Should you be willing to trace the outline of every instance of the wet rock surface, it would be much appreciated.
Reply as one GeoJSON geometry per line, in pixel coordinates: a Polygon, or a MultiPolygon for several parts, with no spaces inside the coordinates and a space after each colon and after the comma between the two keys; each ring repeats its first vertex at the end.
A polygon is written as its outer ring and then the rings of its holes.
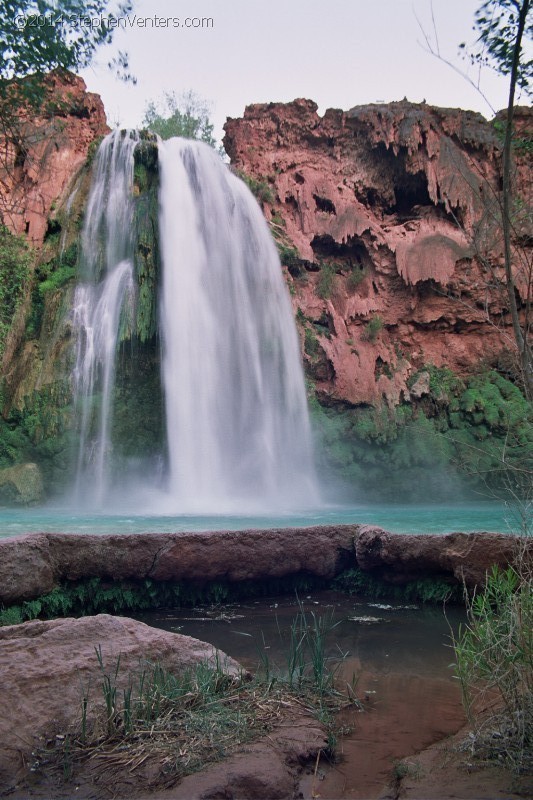
{"type": "Polygon", "coordinates": [[[0,469],[0,503],[4,503],[10,505],[34,505],[41,501],[43,497],[43,485],[42,476],[39,467],[33,463],[25,463],[10,467],[0,469]]]}

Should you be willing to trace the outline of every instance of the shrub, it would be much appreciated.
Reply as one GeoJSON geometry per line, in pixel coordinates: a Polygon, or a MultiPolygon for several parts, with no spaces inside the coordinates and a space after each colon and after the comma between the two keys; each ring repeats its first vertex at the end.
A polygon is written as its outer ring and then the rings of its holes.
{"type": "Polygon", "coordinates": [[[15,314],[23,297],[24,287],[29,277],[32,257],[31,250],[23,239],[15,236],[4,226],[0,226],[0,360],[3,354],[8,333],[15,314]]]}
{"type": "Polygon", "coordinates": [[[375,342],[379,333],[384,327],[384,323],[382,319],[379,315],[374,315],[365,326],[363,333],[361,337],[364,341],[375,342]]]}
{"type": "Polygon", "coordinates": [[[367,275],[367,271],[365,268],[361,268],[354,266],[350,272],[347,279],[347,287],[349,291],[355,290],[362,282],[367,275]]]}
{"type": "Polygon", "coordinates": [[[328,263],[323,263],[320,268],[320,273],[317,285],[317,295],[322,299],[329,299],[334,289],[336,273],[334,267],[328,263]]]}
{"type": "Polygon", "coordinates": [[[261,204],[267,203],[270,204],[274,204],[275,198],[272,188],[266,179],[260,178],[255,178],[240,171],[237,172],[239,178],[244,181],[250,190],[261,204]]]}
{"type": "Polygon", "coordinates": [[[510,567],[505,570],[494,566],[488,576],[484,590],[467,601],[468,622],[454,639],[456,662],[456,673],[461,683],[464,706],[474,730],[471,739],[475,755],[505,763],[517,773],[532,771],[533,765],[533,593],[531,570],[523,556],[517,568],[510,567]],[[494,697],[498,700],[495,709],[489,715],[481,713],[481,709],[494,708],[494,697]]]}
{"type": "Polygon", "coordinates": [[[320,345],[317,337],[313,331],[310,328],[306,327],[305,332],[304,345],[304,349],[307,355],[311,357],[315,357],[319,354],[320,345]]]}

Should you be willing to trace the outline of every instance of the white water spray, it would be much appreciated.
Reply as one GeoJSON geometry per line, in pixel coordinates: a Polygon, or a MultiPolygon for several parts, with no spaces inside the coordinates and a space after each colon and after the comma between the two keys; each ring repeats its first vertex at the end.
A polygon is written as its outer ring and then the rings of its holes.
{"type": "Polygon", "coordinates": [[[162,371],[166,408],[168,459],[168,491],[177,507],[191,511],[220,511],[251,507],[267,509],[315,504],[317,497],[312,462],[309,424],[303,375],[295,326],[277,252],[259,206],[244,183],[235,177],[210,147],[198,142],[176,139],[159,143],[160,185],[160,234],[163,269],[161,301],[162,371]]]}
{"type": "Polygon", "coordinates": [[[88,201],[82,239],[82,274],[84,281],[75,289],[73,323],[77,343],[74,379],[76,402],[80,417],[80,436],[76,480],[76,500],[103,506],[110,483],[111,425],[116,353],[120,330],[131,327],[135,295],[133,277],[132,240],[133,205],[133,153],[139,137],[133,132],[114,131],[103,140],[96,157],[95,172],[88,201]]]}
{"type": "Polygon", "coordinates": [[[98,153],[82,239],[82,282],[76,290],[73,316],[77,347],[74,375],[80,422],[80,442],[76,483],[76,498],[98,508],[136,503],[140,513],[234,513],[273,512],[317,505],[318,496],[312,460],[310,429],[297,334],[277,252],[258,204],[242,181],[236,178],[211,148],[201,143],[177,139],[158,143],[160,184],[160,245],[162,268],[159,297],[159,334],[162,344],[161,377],[165,402],[166,445],[161,455],[166,467],[160,475],[148,466],[129,476],[123,464],[119,475],[113,474],[112,412],[118,343],[132,334],[135,309],[133,165],[137,136],[116,131],[105,138],[98,153]],[[141,470],[145,476],[141,487],[138,476],[141,470]]]}

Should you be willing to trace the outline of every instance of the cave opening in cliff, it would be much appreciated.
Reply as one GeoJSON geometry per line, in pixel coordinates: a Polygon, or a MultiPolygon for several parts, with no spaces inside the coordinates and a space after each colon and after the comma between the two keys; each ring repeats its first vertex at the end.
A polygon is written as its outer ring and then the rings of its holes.
{"type": "Polygon", "coordinates": [[[356,236],[348,236],[346,241],[338,242],[329,234],[314,235],[311,245],[317,261],[330,261],[341,274],[348,274],[352,289],[360,284],[363,279],[371,270],[372,262],[365,244],[361,238],[356,236]]]}
{"type": "Polygon", "coordinates": [[[400,218],[409,218],[416,215],[416,207],[422,207],[433,206],[428,189],[427,178],[424,172],[421,171],[414,174],[406,172],[402,174],[401,180],[396,180],[394,188],[395,202],[389,209],[390,213],[396,214],[400,218]]]}
{"type": "Polygon", "coordinates": [[[320,196],[317,194],[313,194],[313,198],[315,202],[317,210],[329,214],[336,215],[336,209],[334,203],[329,199],[325,197],[320,196]]]}

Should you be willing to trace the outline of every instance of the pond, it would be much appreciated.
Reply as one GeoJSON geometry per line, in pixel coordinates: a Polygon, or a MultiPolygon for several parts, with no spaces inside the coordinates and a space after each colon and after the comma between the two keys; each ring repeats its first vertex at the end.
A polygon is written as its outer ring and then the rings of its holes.
{"type": "Polygon", "coordinates": [[[148,624],[208,641],[238,660],[247,668],[256,670],[267,653],[270,669],[286,671],[290,625],[302,607],[306,613],[330,620],[333,626],[327,638],[328,656],[337,668],[337,685],[344,690],[347,684],[354,685],[363,710],[353,706],[340,712],[336,723],[341,731],[337,748],[341,760],[336,764],[322,763],[303,778],[301,788],[304,798],[378,798],[389,781],[396,762],[409,756],[416,770],[416,752],[457,731],[464,722],[459,686],[452,669],[451,631],[456,629],[465,616],[460,608],[393,604],[368,602],[334,592],[320,592],[300,598],[284,597],[256,600],[237,605],[151,612],[136,616],[148,624]]]}
{"type": "Polygon", "coordinates": [[[0,538],[35,532],[57,532],[98,534],[258,529],[303,527],[317,525],[353,524],[373,524],[397,533],[434,533],[484,531],[511,532],[517,529],[517,521],[510,510],[502,504],[487,501],[471,503],[413,505],[383,504],[378,505],[328,506],[300,512],[274,515],[194,515],[171,516],[130,512],[119,509],[114,513],[91,513],[64,506],[47,506],[23,509],[0,508],[0,538]]]}

